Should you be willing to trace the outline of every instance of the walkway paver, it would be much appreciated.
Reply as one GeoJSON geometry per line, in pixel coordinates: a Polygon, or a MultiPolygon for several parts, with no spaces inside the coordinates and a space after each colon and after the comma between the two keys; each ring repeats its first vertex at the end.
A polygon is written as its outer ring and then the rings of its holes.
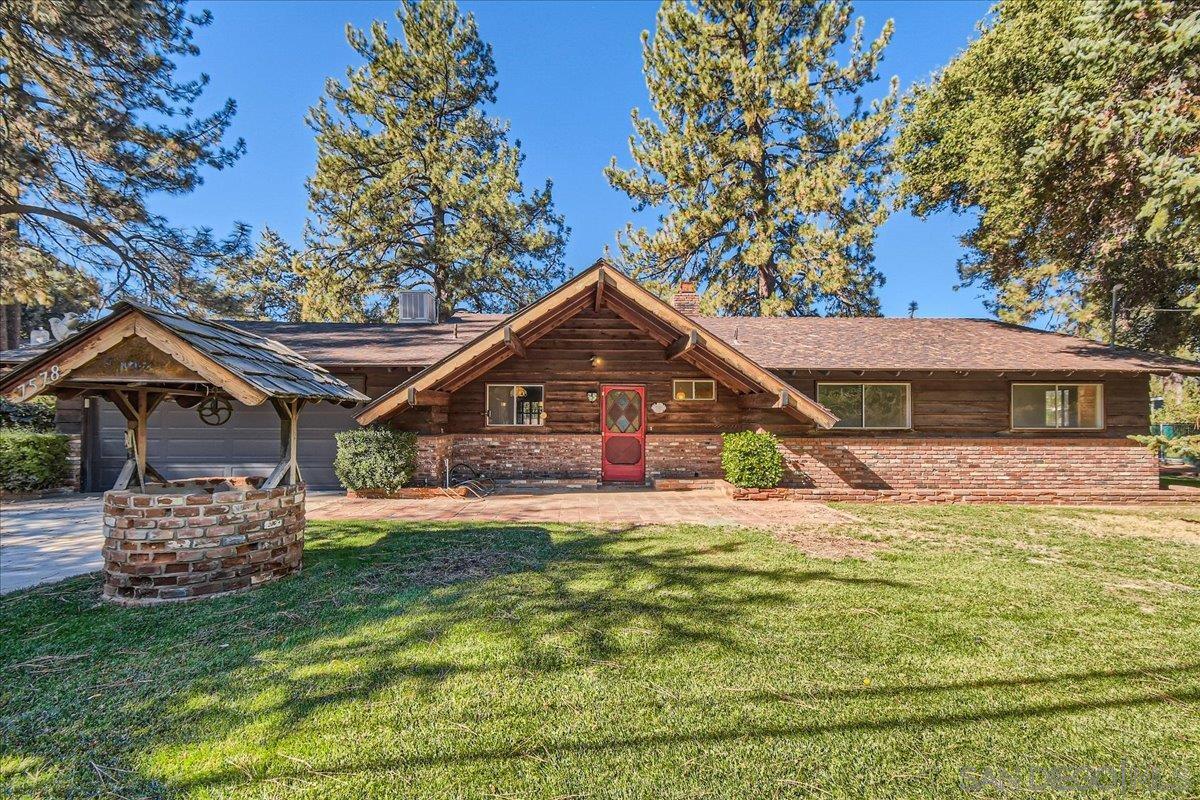
{"type": "Polygon", "coordinates": [[[820,503],[734,501],[715,489],[672,492],[616,488],[593,491],[526,490],[510,488],[484,498],[444,498],[377,500],[330,498],[308,505],[309,519],[355,519],[590,523],[604,525],[694,524],[725,525],[771,529],[786,528],[801,524],[834,524],[854,518],[820,503]]]}

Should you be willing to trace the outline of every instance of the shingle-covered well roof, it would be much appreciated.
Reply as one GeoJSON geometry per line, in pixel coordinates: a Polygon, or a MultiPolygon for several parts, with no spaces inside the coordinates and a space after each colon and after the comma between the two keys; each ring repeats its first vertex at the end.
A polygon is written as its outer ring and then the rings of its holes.
{"type": "Polygon", "coordinates": [[[270,396],[341,402],[363,402],[370,399],[333,375],[328,370],[304,357],[278,341],[224,323],[183,316],[140,304],[124,301],[113,308],[114,314],[126,303],[170,330],[194,348],[270,396]]]}
{"type": "Polygon", "coordinates": [[[32,346],[0,354],[0,363],[18,363],[17,368],[0,378],[0,384],[8,388],[45,365],[60,359],[81,358],[81,346],[98,341],[109,331],[145,319],[152,328],[146,333],[147,339],[176,337],[200,364],[206,362],[250,388],[251,396],[284,399],[300,399],[352,404],[370,400],[324,368],[277,341],[223,323],[184,316],[131,301],[121,301],[112,307],[108,315],[83,327],[71,337],[48,345],[32,346]]]}

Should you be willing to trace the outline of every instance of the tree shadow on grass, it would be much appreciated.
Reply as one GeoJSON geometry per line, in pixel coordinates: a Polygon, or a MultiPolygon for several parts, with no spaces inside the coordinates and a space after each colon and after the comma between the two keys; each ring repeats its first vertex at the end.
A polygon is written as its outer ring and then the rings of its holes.
{"type": "MultiPolygon", "coordinates": [[[[0,699],[0,741],[13,753],[56,759],[70,772],[70,785],[102,786],[122,774],[138,791],[158,791],[135,772],[97,772],[92,764],[129,766],[133,755],[203,746],[266,744],[297,729],[327,708],[370,700],[384,692],[429,696],[455,677],[502,670],[537,675],[620,660],[633,650],[642,656],[683,648],[737,649],[739,639],[729,633],[757,609],[786,605],[797,586],[813,582],[844,583],[896,592],[905,585],[791,567],[762,568],[743,558],[744,534],[726,535],[717,548],[683,544],[648,527],[600,533],[585,526],[314,523],[302,574],[247,594],[180,606],[123,610],[98,604],[95,576],[0,600],[0,667],[11,687],[0,699]],[[452,645],[480,642],[465,655],[452,645]]],[[[246,777],[229,765],[186,777],[185,785],[217,785],[246,777]]],[[[181,781],[164,775],[169,786],[181,789],[181,781]]]]}

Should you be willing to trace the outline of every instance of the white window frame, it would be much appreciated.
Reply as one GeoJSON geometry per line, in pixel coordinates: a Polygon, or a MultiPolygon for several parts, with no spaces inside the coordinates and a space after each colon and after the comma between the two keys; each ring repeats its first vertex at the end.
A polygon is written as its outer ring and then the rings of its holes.
{"type": "Polygon", "coordinates": [[[671,399],[677,402],[714,402],[716,399],[716,381],[712,379],[700,378],[677,378],[672,380],[672,384],[671,399]],[[691,397],[687,397],[681,400],[677,397],[677,385],[683,382],[692,383],[692,394],[695,395],[695,383],[706,383],[712,385],[712,397],[707,398],[691,397]]]}
{"type": "Polygon", "coordinates": [[[818,381],[816,387],[816,398],[819,403],[820,386],[863,386],[862,412],[863,424],[860,426],[831,428],[828,430],[912,430],[912,386],[911,382],[899,381],[818,381]],[[902,386],[906,388],[905,424],[901,426],[870,426],[866,425],[865,386],[902,386]]]}
{"type": "Polygon", "coordinates": [[[1105,387],[1103,383],[1094,381],[1054,382],[1023,381],[1010,383],[1010,429],[1016,431],[1097,431],[1106,429],[1106,402],[1105,387]],[[1030,386],[1053,387],[1056,392],[1062,388],[1071,387],[1093,386],[1098,388],[1099,394],[1098,399],[1099,421],[1098,426],[1076,427],[1069,427],[1060,425],[1052,426],[1016,426],[1015,421],[1015,389],[1019,386],[1030,386]]]}
{"type": "Polygon", "coordinates": [[[489,383],[485,385],[485,427],[529,428],[544,426],[546,414],[545,409],[545,389],[544,384],[515,382],[511,383],[489,383]],[[514,393],[513,422],[507,423],[495,423],[491,422],[490,405],[491,391],[492,387],[507,387],[513,390],[517,387],[534,388],[541,388],[543,397],[542,403],[543,409],[536,423],[516,423],[515,391],[514,393]]]}

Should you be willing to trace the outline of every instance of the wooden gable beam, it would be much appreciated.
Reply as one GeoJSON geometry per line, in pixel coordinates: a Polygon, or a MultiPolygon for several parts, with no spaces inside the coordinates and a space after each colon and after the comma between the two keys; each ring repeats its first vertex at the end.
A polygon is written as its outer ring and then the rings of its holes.
{"type": "Polygon", "coordinates": [[[676,341],[680,334],[680,329],[665,324],[651,316],[644,314],[636,305],[627,302],[620,296],[610,291],[605,298],[606,306],[620,317],[651,337],[665,347],[676,341]]]}
{"type": "Polygon", "coordinates": [[[428,406],[448,406],[450,399],[450,392],[431,390],[420,390],[410,387],[407,392],[406,401],[408,405],[413,407],[428,406]]]}
{"type": "Polygon", "coordinates": [[[269,399],[267,394],[224,367],[218,364],[172,332],[155,322],[138,314],[135,321],[135,333],[170,355],[186,367],[246,405],[258,405],[269,399]]]}
{"type": "MultiPolygon", "coordinates": [[[[130,337],[138,336],[192,372],[245,404],[256,405],[267,399],[266,394],[192,346],[172,332],[133,309],[115,314],[111,322],[106,322],[95,329],[77,334],[78,340],[68,340],[71,344],[60,352],[53,352],[38,358],[9,377],[6,385],[20,374],[28,373],[33,378],[12,386],[6,396],[15,400],[24,400],[51,390],[59,384],[70,383],[69,377],[72,372],[88,364],[130,337]]],[[[71,383],[74,388],[86,388],[86,382],[71,383]]]]}
{"type": "Polygon", "coordinates": [[[596,283],[594,302],[593,310],[597,312],[601,311],[604,299],[604,291],[606,282],[603,271],[602,271],[599,278],[596,283]]]}
{"type": "Polygon", "coordinates": [[[554,312],[544,317],[520,332],[521,341],[527,347],[554,330],[567,320],[577,315],[591,304],[591,297],[589,293],[574,298],[556,308],[554,312]]]}
{"type": "Polygon", "coordinates": [[[127,313],[100,330],[81,334],[82,338],[55,356],[46,355],[18,368],[1,380],[6,387],[5,398],[15,402],[26,400],[45,392],[66,379],[71,370],[89,362],[102,353],[134,334],[134,319],[127,313]],[[12,383],[18,378],[22,379],[20,383],[12,383]]]}
{"type": "Polygon", "coordinates": [[[504,345],[514,354],[521,357],[526,357],[526,349],[520,338],[510,325],[504,327],[504,345]]]}
{"type": "Polygon", "coordinates": [[[687,353],[682,359],[721,382],[728,388],[738,394],[748,394],[761,390],[752,380],[739,374],[719,359],[714,357],[708,351],[698,348],[687,353]]]}
{"type": "Polygon", "coordinates": [[[675,360],[697,348],[702,344],[702,340],[697,331],[692,330],[679,338],[667,348],[666,355],[666,360],[671,361],[675,360]]]}
{"type": "Polygon", "coordinates": [[[512,352],[502,347],[477,359],[469,368],[463,369],[438,383],[439,390],[448,393],[454,392],[485,374],[500,364],[512,357],[512,352]]]}
{"type": "MultiPolygon", "coordinates": [[[[787,408],[795,411],[823,427],[831,427],[838,418],[817,402],[797,392],[784,381],[719,338],[711,336],[704,328],[649,292],[623,273],[612,271],[608,295],[619,296],[631,306],[635,306],[648,318],[654,318],[663,326],[679,331],[696,330],[706,339],[706,347],[717,360],[742,373],[757,384],[752,391],[766,391],[774,393],[782,389],[788,389],[793,401],[787,408]]],[[[609,299],[608,304],[613,307],[613,302],[609,299]]],[[[673,335],[668,341],[675,341],[673,335]]]]}

